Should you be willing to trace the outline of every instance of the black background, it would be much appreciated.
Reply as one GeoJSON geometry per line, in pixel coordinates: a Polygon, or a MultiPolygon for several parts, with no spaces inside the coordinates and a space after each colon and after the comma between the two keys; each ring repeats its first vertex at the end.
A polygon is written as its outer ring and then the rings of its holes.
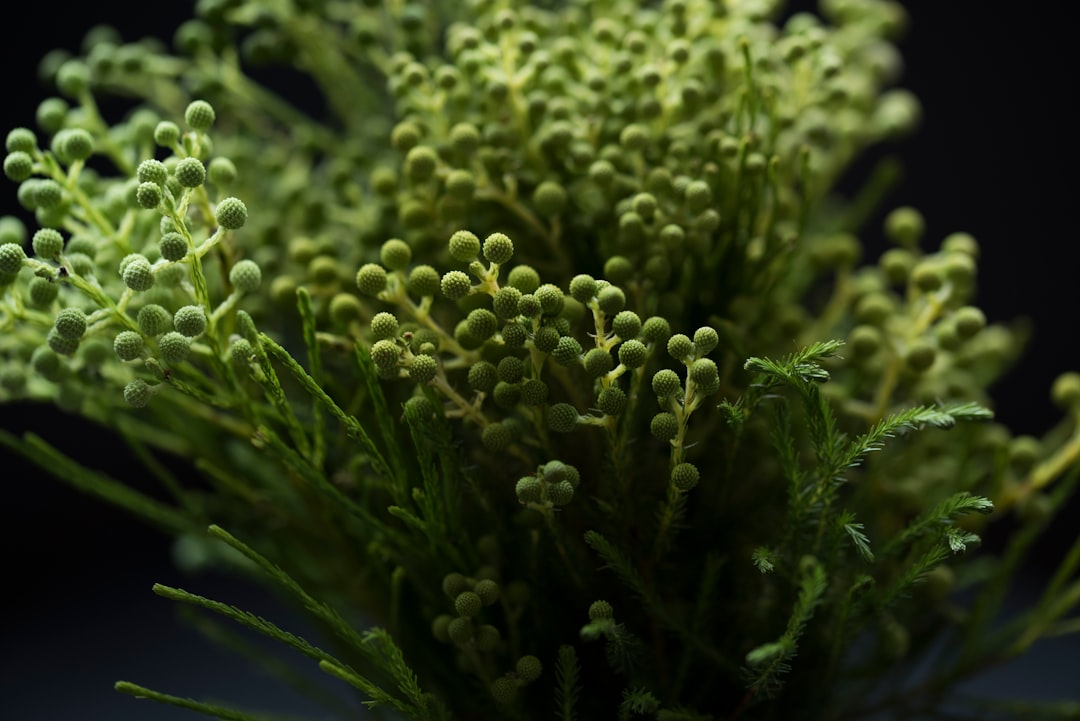
{"type": "MultiPolygon", "coordinates": [[[[890,206],[911,204],[924,211],[931,240],[962,229],[982,243],[978,302],[992,322],[1028,316],[1036,329],[1024,359],[995,390],[997,416],[1017,432],[1040,434],[1059,417],[1047,398],[1049,386],[1061,370],[1080,369],[1076,293],[1076,74],[1074,27],[1049,13],[996,9],[981,0],[922,0],[906,3],[913,24],[901,48],[907,66],[901,85],[914,91],[924,104],[923,124],[915,136],[873,154],[895,153],[905,162],[905,180],[889,199],[890,206]]],[[[254,706],[286,708],[290,693],[196,638],[175,620],[170,603],[149,593],[152,582],[164,581],[284,618],[286,613],[256,590],[226,579],[184,577],[171,566],[167,539],[0,451],[0,473],[6,522],[0,526],[0,552],[4,581],[0,655],[0,716],[12,719],[181,719],[193,716],[125,698],[110,689],[116,677],[199,697],[222,697],[254,706]]],[[[169,41],[171,29],[191,13],[184,3],[105,4],[22,3],[19,22],[8,15],[2,57],[6,86],[0,109],[0,130],[32,125],[37,101],[53,93],[35,82],[37,60],[53,47],[76,50],[87,27],[106,20],[120,28],[126,40],[152,33],[169,41]]],[[[35,430],[85,460],[149,488],[125,463],[110,435],[49,409],[17,404],[0,407],[0,426],[11,431],[35,430]]],[[[991,675],[979,690],[1080,697],[1071,680],[1080,645],[1057,641],[1038,647],[1033,659],[991,675]]],[[[1076,535],[1076,505],[1056,525],[1031,569],[1033,580],[1053,564],[1076,535]]],[[[14,183],[0,189],[0,214],[18,212],[14,183]]],[[[851,180],[856,182],[869,163],[859,163],[851,180]]]]}

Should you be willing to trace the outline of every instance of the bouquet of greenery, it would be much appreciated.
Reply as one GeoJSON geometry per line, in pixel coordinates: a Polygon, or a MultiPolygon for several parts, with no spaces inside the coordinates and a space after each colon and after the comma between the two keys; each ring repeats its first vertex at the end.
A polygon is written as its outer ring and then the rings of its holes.
{"type": "MultiPolygon", "coordinates": [[[[1065,417],[1043,439],[1017,435],[992,420],[987,389],[1014,362],[1023,333],[988,321],[973,303],[979,244],[967,233],[925,239],[922,215],[908,206],[889,212],[883,230],[893,245],[873,263],[863,263],[859,233],[891,177],[886,166],[853,202],[834,197],[836,182],[863,150],[912,130],[920,115],[916,98],[896,88],[904,7],[889,0],[822,0],[820,13],[785,16],[776,0],[556,1],[203,0],[175,35],[175,50],[94,27],[80,57],[55,52],[42,65],[59,93],[37,106],[37,127],[9,131],[3,168],[35,225],[0,217],[0,398],[49,401],[116,431],[173,499],[164,503],[68,458],[40,437],[0,434],[0,442],[85,491],[126,508],[173,535],[186,563],[254,574],[271,582],[326,631],[319,646],[231,605],[160,584],[155,593],[286,644],[390,717],[423,721],[458,719],[805,719],[916,718],[949,706],[955,718],[1077,718],[1075,704],[961,705],[950,695],[957,682],[1024,652],[1039,638],[1078,630],[1080,543],[1072,545],[1035,605],[1003,627],[995,621],[1018,566],[1074,490],[1080,470],[1080,373],[1063,373],[1051,390],[1065,417]],[[319,90],[323,108],[300,107],[253,78],[276,66],[302,71],[319,90]],[[1015,514],[1019,522],[999,558],[971,553],[988,521],[1015,514]],[[177,477],[168,457],[194,458],[200,479],[177,477]],[[919,685],[882,684],[928,665],[919,685]],[[113,120],[102,99],[126,98],[113,120]]],[[[270,718],[119,682],[117,690],[237,721],[270,718]]]]}

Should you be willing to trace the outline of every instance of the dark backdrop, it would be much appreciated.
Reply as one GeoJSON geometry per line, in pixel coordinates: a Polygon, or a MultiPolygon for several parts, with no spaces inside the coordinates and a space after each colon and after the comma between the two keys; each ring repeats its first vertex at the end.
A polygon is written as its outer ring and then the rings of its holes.
{"type": "MultiPolygon", "coordinates": [[[[905,3],[914,22],[902,49],[907,66],[902,85],[914,91],[924,103],[924,122],[916,136],[885,149],[903,158],[907,174],[889,205],[911,204],[923,210],[932,240],[959,229],[973,233],[983,246],[977,301],[993,322],[1028,316],[1037,328],[1024,359],[996,389],[997,416],[1018,432],[1041,434],[1058,417],[1048,400],[1048,388],[1058,372],[1077,368],[1075,181],[1077,150],[1074,109],[1077,99],[1072,26],[1041,12],[994,10],[981,0],[919,0],[905,3]]],[[[243,583],[208,577],[186,578],[172,568],[167,539],[5,454],[0,459],[7,520],[0,528],[0,554],[7,581],[0,614],[0,716],[13,719],[192,719],[192,715],[124,698],[110,689],[118,677],[182,694],[230,699],[251,706],[290,708],[291,693],[197,638],[175,620],[172,605],[149,592],[155,580],[182,586],[284,619],[288,613],[243,583]]],[[[21,3],[21,20],[9,19],[0,49],[7,87],[0,109],[0,132],[19,125],[32,126],[36,103],[51,92],[34,81],[39,57],[52,48],[76,49],[86,28],[105,19],[120,28],[126,40],[153,33],[168,41],[172,27],[189,16],[189,7],[182,3],[21,3]]],[[[107,434],[48,408],[0,405],[0,425],[11,431],[35,430],[137,484],[148,485],[120,461],[120,449],[107,434]]],[[[1032,658],[991,675],[980,690],[1078,696],[1063,653],[1076,660],[1080,645],[1064,641],[1044,644],[1032,658]]],[[[1077,531],[1075,505],[1041,548],[1031,573],[1036,578],[1056,561],[1077,531]]],[[[0,178],[0,213],[18,212],[14,185],[0,178]]]]}

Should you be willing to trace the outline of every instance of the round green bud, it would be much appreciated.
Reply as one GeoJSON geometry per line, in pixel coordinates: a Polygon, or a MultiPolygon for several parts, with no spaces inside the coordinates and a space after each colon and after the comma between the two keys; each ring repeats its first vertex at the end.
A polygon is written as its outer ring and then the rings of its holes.
{"type": "Polygon", "coordinates": [[[202,162],[198,159],[193,157],[188,157],[179,161],[175,167],[174,174],[180,185],[186,188],[194,188],[202,185],[206,178],[206,169],[202,162]]]}
{"type": "Polygon", "coordinates": [[[139,332],[130,331],[122,331],[116,335],[113,345],[114,350],[121,361],[132,361],[140,357],[143,349],[143,337],[139,332]]]}
{"type": "Polygon", "coordinates": [[[566,433],[572,431],[577,424],[580,415],[572,405],[565,403],[558,403],[549,407],[547,420],[549,428],[554,431],[562,433],[566,433]]]}
{"type": "Polygon", "coordinates": [[[235,338],[230,344],[227,351],[229,360],[234,364],[242,367],[247,365],[252,361],[254,354],[254,350],[250,342],[243,338],[235,338]]]}
{"type": "Polygon", "coordinates": [[[148,403],[152,394],[152,389],[143,379],[135,379],[127,384],[123,390],[123,395],[126,402],[134,408],[144,408],[148,403]]]}
{"type": "Polygon", "coordinates": [[[587,374],[593,377],[598,377],[611,371],[614,366],[613,360],[609,351],[601,348],[592,348],[584,355],[583,364],[587,374]]]}
{"type": "MultiPolygon", "coordinates": [[[[540,351],[546,353],[550,353],[554,352],[558,345],[561,337],[559,331],[555,328],[548,325],[537,330],[533,337],[534,346],[540,351]]],[[[577,353],[580,354],[580,345],[579,343],[577,353]]]]}
{"type": "Polygon", "coordinates": [[[95,144],[93,136],[87,131],[81,128],[74,128],[66,131],[61,138],[60,147],[61,155],[73,161],[83,161],[89,158],[94,152],[95,144]]]}
{"type": "Polygon", "coordinates": [[[158,346],[162,359],[168,364],[177,364],[185,360],[189,353],[191,340],[187,336],[175,331],[169,331],[161,336],[158,342],[158,346]]]}
{"type": "Polygon", "coordinates": [[[43,345],[35,349],[30,360],[30,365],[34,372],[49,381],[56,382],[60,380],[62,373],[64,369],[56,352],[51,349],[48,345],[43,345]]]}
{"type": "Polygon", "coordinates": [[[507,383],[517,383],[521,381],[524,375],[525,367],[521,359],[514,356],[507,356],[498,363],[497,369],[498,379],[507,383]]]}
{"type": "Polygon", "coordinates": [[[680,361],[684,361],[691,358],[694,352],[694,345],[690,338],[683,334],[675,334],[668,339],[667,349],[670,356],[674,359],[680,361]]]}
{"type": "Polygon", "coordinates": [[[33,131],[23,127],[18,127],[9,131],[5,141],[5,148],[8,153],[19,152],[30,154],[37,148],[37,139],[33,131]]]}
{"type": "Polygon", "coordinates": [[[645,148],[648,141],[648,135],[646,130],[643,126],[635,124],[625,126],[620,133],[619,143],[626,149],[632,151],[639,151],[645,148]]]}
{"type": "Polygon", "coordinates": [[[57,69],[55,78],[57,87],[64,95],[75,98],[83,94],[88,88],[90,81],[90,69],[84,61],[72,59],[64,62],[57,69]]]}
{"type": "Polygon", "coordinates": [[[139,310],[137,317],[137,322],[142,333],[148,336],[156,336],[169,331],[172,329],[172,318],[168,311],[160,305],[156,304],[148,304],[139,310]]]}
{"type": "Polygon", "coordinates": [[[569,366],[578,363],[582,352],[582,348],[579,342],[573,336],[563,336],[558,339],[555,347],[551,352],[552,358],[558,363],[563,366],[569,366]]]}
{"type": "Polygon", "coordinates": [[[679,491],[686,492],[692,489],[698,484],[700,476],[698,468],[693,464],[684,462],[676,465],[671,474],[671,480],[673,484],[679,491]]]}
{"type": "Polygon", "coordinates": [[[150,262],[144,256],[137,256],[125,265],[123,271],[123,279],[126,286],[134,291],[145,291],[150,289],[154,285],[155,279],[150,262]]]}
{"type": "Polygon", "coordinates": [[[703,358],[694,361],[690,367],[688,373],[688,378],[700,387],[710,387],[718,381],[718,371],[715,362],[710,359],[703,358]]]}
{"type": "Polygon", "coordinates": [[[63,189],[57,181],[50,179],[45,179],[38,182],[34,188],[34,200],[38,208],[45,209],[51,209],[60,206],[63,201],[64,193],[63,189]]]}
{"type": "Polygon", "coordinates": [[[517,289],[511,286],[504,286],[494,295],[492,306],[493,310],[498,317],[504,319],[511,319],[516,318],[519,314],[519,303],[522,296],[521,292],[517,289]]]}
{"type": "Polygon", "coordinates": [[[682,384],[677,374],[673,371],[669,369],[662,369],[653,376],[652,383],[652,387],[655,394],[661,399],[665,399],[677,393],[682,393],[682,384]]]}
{"type": "Polygon", "coordinates": [[[907,281],[916,262],[916,256],[906,248],[891,248],[883,253],[879,261],[879,266],[890,283],[896,285],[903,284],[907,281]]]}
{"type": "Polygon", "coordinates": [[[501,634],[497,627],[489,624],[485,624],[478,627],[475,632],[474,643],[477,650],[483,652],[492,651],[497,647],[501,640],[501,634]]]}
{"type": "Polygon", "coordinates": [[[53,327],[48,333],[46,340],[48,345],[56,354],[61,355],[72,356],[77,351],[79,343],[79,338],[69,338],[62,335],[53,327]]]}
{"type": "Polygon", "coordinates": [[[447,632],[452,642],[461,645],[466,644],[474,638],[474,629],[471,619],[464,617],[453,618],[447,628],[447,632]]]}
{"type": "Polygon", "coordinates": [[[1051,389],[1051,398],[1054,404],[1063,409],[1072,409],[1080,404],[1080,373],[1074,372],[1066,372],[1056,378],[1051,389]]]}
{"type": "Polygon", "coordinates": [[[610,315],[616,314],[624,308],[626,302],[625,293],[618,287],[613,285],[609,285],[599,290],[597,294],[597,303],[599,307],[605,314],[610,315]]]}
{"type": "Polygon", "coordinates": [[[420,128],[414,123],[410,121],[404,121],[398,123],[392,128],[390,136],[390,143],[396,150],[402,153],[406,153],[415,148],[420,141],[421,137],[420,128]]]}
{"type": "Polygon", "coordinates": [[[60,232],[52,228],[43,228],[35,232],[32,242],[33,251],[37,257],[48,260],[55,260],[63,250],[64,246],[64,240],[60,232]]]}
{"type": "Polygon", "coordinates": [[[654,416],[650,424],[650,432],[656,439],[662,442],[668,442],[672,440],[677,436],[679,424],[675,415],[669,412],[661,412],[654,416]]]}
{"type": "Polygon", "coordinates": [[[641,341],[634,339],[624,341],[619,347],[618,354],[620,363],[626,367],[633,369],[638,368],[644,365],[647,359],[648,353],[646,346],[641,341]]]}
{"type": "Polygon", "coordinates": [[[97,251],[97,245],[93,238],[86,235],[76,235],[69,239],[66,250],[67,254],[80,253],[92,258],[96,257],[97,251]]]}
{"type": "Polygon", "coordinates": [[[194,130],[204,132],[208,130],[213,124],[216,118],[215,112],[212,106],[207,102],[203,100],[195,100],[188,105],[185,111],[184,118],[187,125],[194,130]]]}
{"type": "Polygon", "coordinates": [[[542,314],[549,316],[558,315],[563,310],[564,304],[564,297],[562,291],[556,286],[552,284],[545,284],[536,289],[535,296],[540,303],[542,314]]]}
{"type": "Polygon", "coordinates": [[[433,148],[419,145],[408,150],[404,164],[405,174],[412,181],[418,183],[426,181],[432,177],[438,165],[438,157],[433,148]]]}
{"type": "Polygon", "coordinates": [[[667,320],[661,317],[653,316],[644,321],[640,334],[640,338],[647,343],[654,344],[666,344],[671,335],[670,326],[667,320]]]}
{"type": "Polygon", "coordinates": [[[883,341],[882,334],[876,327],[868,325],[858,325],[853,328],[847,339],[847,344],[851,351],[851,357],[857,360],[871,357],[881,348],[883,341]]]}
{"type": "Polygon", "coordinates": [[[21,182],[30,178],[33,172],[33,159],[29,154],[23,151],[15,151],[8,154],[5,158],[3,167],[5,175],[11,180],[15,182],[21,182]]]}
{"type": "Polygon", "coordinates": [[[603,600],[597,600],[592,603],[588,610],[588,618],[593,622],[602,620],[613,619],[613,606],[608,602],[603,600]]]}
{"type": "Polygon", "coordinates": [[[515,487],[515,492],[520,503],[539,503],[542,498],[542,493],[543,487],[541,481],[536,476],[527,476],[518,480],[515,487]]]}
{"type": "Polygon", "coordinates": [[[561,184],[553,181],[543,181],[535,188],[532,195],[532,203],[541,216],[549,218],[560,216],[565,209],[567,202],[567,193],[561,184]]]}
{"type": "Polygon", "coordinates": [[[452,572],[443,577],[442,584],[442,590],[449,598],[453,599],[463,592],[469,589],[469,583],[467,579],[463,574],[456,572],[452,572]]]}
{"type": "Polygon", "coordinates": [[[141,162],[137,169],[136,176],[139,183],[152,183],[160,186],[164,184],[168,177],[168,170],[164,163],[160,161],[152,159],[148,159],[141,162]]]}
{"type": "Polygon", "coordinates": [[[489,688],[492,698],[497,705],[505,706],[511,704],[516,700],[518,689],[518,684],[512,679],[504,676],[496,679],[492,682],[489,688]]]}
{"type": "Polygon", "coordinates": [[[471,590],[464,590],[454,600],[454,609],[461,616],[465,618],[471,618],[478,613],[480,613],[483,602],[478,594],[471,590]]]}
{"type": "Polygon", "coordinates": [[[406,287],[410,294],[420,298],[433,296],[439,291],[441,282],[438,272],[431,265],[418,265],[411,270],[407,278],[406,287]]]}
{"type": "Polygon", "coordinates": [[[243,293],[252,293],[256,291],[261,284],[262,276],[260,267],[254,261],[247,259],[243,259],[234,264],[229,273],[229,279],[235,289],[243,293]]]}
{"type": "Polygon", "coordinates": [[[536,656],[530,655],[520,657],[516,664],[516,671],[519,678],[527,684],[539,678],[542,672],[542,666],[540,661],[536,656]]]}
{"type": "Polygon", "coordinates": [[[521,399],[521,389],[519,385],[498,381],[493,389],[492,396],[498,406],[505,409],[510,409],[517,405],[521,399]]]}
{"type": "Polygon", "coordinates": [[[944,239],[942,243],[941,249],[947,253],[963,253],[974,259],[979,258],[980,250],[978,243],[973,236],[967,233],[961,232],[951,234],[944,239]]]}
{"type": "Polygon", "coordinates": [[[423,384],[432,380],[436,375],[438,368],[437,362],[435,358],[429,355],[420,354],[413,356],[408,366],[409,377],[418,383],[423,384]]]}
{"type": "Polygon", "coordinates": [[[584,274],[579,274],[570,281],[569,290],[571,297],[583,304],[587,304],[595,295],[597,288],[597,284],[595,280],[592,276],[584,274]]]}
{"type": "Polygon", "coordinates": [[[911,248],[917,246],[925,230],[925,222],[921,213],[916,209],[909,207],[901,207],[894,210],[887,215],[884,225],[885,234],[891,240],[899,245],[911,248]]]}
{"type": "Polygon", "coordinates": [[[377,340],[383,340],[390,339],[396,336],[398,331],[399,325],[398,319],[392,314],[385,312],[378,312],[372,319],[370,325],[373,337],[377,340]]]}
{"type": "Polygon", "coordinates": [[[243,227],[247,221],[248,213],[246,206],[242,201],[234,197],[227,197],[219,202],[215,212],[218,225],[228,230],[235,230],[243,227]]]}
{"type": "Polygon", "coordinates": [[[369,296],[376,296],[380,293],[386,290],[387,276],[386,270],[382,266],[372,263],[364,264],[358,271],[355,280],[357,287],[362,294],[369,296]]]}
{"type": "Polygon", "coordinates": [[[891,316],[895,309],[894,301],[884,293],[876,292],[870,292],[859,299],[854,308],[855,317],[860,324],[867,324],[880,327],[891,316]]]}
{"type": "Polygon", "coordinates": [[[180,129],[176,124],[170,121],[160,121],[155,127],[153,135],[154,141],[158,146],[165,148],[174,148],[179,141],[180,135],[180,129]]]}
{"type": "Polygon", "coordinates": [[[933,364],[936,357],[936,347],[930,340],[924,339],[915,339],[908,348],[905,354],[905,362],[909,369],[916,373],[922,373],[929,369],[933,364]]]}
{"type": "Polygon", "coordinates": [[[85,334],[87,327],[87,320],[83,311],[77,308],[64,308],[57,315],[54,322],[54,327],[57,333],[62,337],[71,340],[78,340],[85,334]]]}
{"type": "Polygon", "coordinates": [[[1025,435],[1013,437],[1008,448],[1009,462],[1019,471],[1024,472],[1034,465],[1042,454],[1042,444],[1035,436],[1025,435]]]}
{"type": "Polygon", "coordinates": [[[56,299],[59,292],[59,285],[45,278],[36,277],[30,280],[28,287],[29,302],[34,308],[44,309],[50,306],[56,299]]]}
{"type": "Polygon", "coordinates": [[[56,133],[62,126],[65,121],[69,108],[68,103],[61,98],[54,97],[44,99],[39,105],[36,112],[36,121],[39,126],[48,133],[56,133]]]}
{"type": "Polygon", "coordinates": [[[485,361],[481,361],[472,365],[469,369],[467,377],[467,382],[472,389],[478,392],[488,393],[492,391],[498,379],[496,367],[492,363],[485,361]]]}
{"type": "Polygon", "coordinates": [[[612,322],[612,331],[622,339],[629,339],[636,338],[641,331],[642,323],[640,317],[632,311],[625,310],[617,313],[612,322]]]}
{"type": "MultiPolygon", "coordinates": [[[[541,314],[542,310],[540,302],[534,294],[529,294],[520,295],[517,307],[517,314],[529,318],[535,318],[541,314]]],[[[509,288],[517,289],[512,286],[505,286],[509,288]]]]}
{"type": "Polygon", "coordinates": [[[443,295],[451,300],[457,300],[463,298],[468,295],[471,289],[471,282],[468,276],[464,272],[455,270],[447,273],[442,277],[440,284],[443,295]]]}
{"type": "Polygon", "coordinates": [[[696,353],[699,357],[711,353],[717,346],[719,342],[719,336],[716,330],[708,326],[704,326],[695,331],[693,342],[696,353]]]}
{"type": "Polygon", "coordinates": [[[469,123],[457,123],[450,129],[449,139],[451,144],[457,152],[463,155],[471,156],[478,147],[481,139],[480,134],[476,127],[469,123]]]}
{"type": "Polygon", "coordinates": [[[474,588],[474,592],[480,599],[484,606],[488,606],[492,605],[498,601],[500,597],[500,589],[498,583],[494,580],[487,579],[478,581],[474,588]]]}
{"type": "Polygon", "coordinates": [[[507,284],[512,287],[517,288],[522,294],[534,294],[539,288],[541,283],[539,275],[535,269],[530,266],[524,265],[519,265],[511,269],[507,277],[507,284]]]}
{"type": "Polygon", "coordinates": [[[520,323],[512,321],[504,325],[500,331],[503,340],[507,347],[514,348],[522,347],[528,339],[528,335],[526,330],[520,323]]]}
{"type": "Polygon", "coordinates": [[[483,255],[489,262],[501,265],[507,263],[513,255],[514,248],[512,240],[505,234],[496,232],[488,235],[483,244],[483,255]]]}
{"type": "Polygon", "coordinates": [[[171,262],[175,262],[181,260],[187,255],[188,249],[188,245],[183,236],[175,232],[171,232],[164,234],[159,242],[159,248],[162,258],[171,262]]]}
{"type": "Polygon", "coordinates": [[[224,157],[215,157],[210,162],[207,168],[207,176],[211,183],[222,188],[232,185],[236,181],[238,174],[237,168],[231,159],[224,157]]]}
{"type": "Polygon", "coordinates": [[[470,262],[475,260],[481,249],[481,244],[479,238],[474,234],[465,230],[459,230],[452,235],[449,241],[449,250],[451,257],[460,262],[470,262]]]}
{"type": "Polygon", "coordinates": [[[495,314],[488,310],[483,308],[478,308],[471,311],[466,318],[466,322],[469,333],[480,340],[486,340],[492,337],[498,329],[499,324],[495,314]]]}
{"type": "Polygon", "coordinates": [[[476,188],[476,181],[472,172],[464,169],[455,169],[448,174],[445,180],[445,188],[447,196],[462,201],[467,201],[473,198],[476,188]]]}
{"type": "Polygon", "coordinates": [[[447,629],[454,618],[448,614],[441,614],[434,619],[431,626],[432,634],[436,640],[442,643],[450,643],[450,637],[447,629]]]}
{"type": "MultiPolygon", "coordinates": [[[[340,265],[336,257],[329,255],[316,255],[307,262],[307,276],[314,283],[318,285],[336,285],[340,279],[339,273],[340,265]]],[[[290,297],[289,301],[294,300],[290,297]]]]}
{"type": "Polygon", "coordinates": [[[397,344],[390,340],[379,340],[372,345],[370,353],[373,363],[379,368],[385,370],[390,370],[397,367],[401,354],[401,350],[397,344]]]}
{"type": "Polygon", "coordinates": [[[412,251],[409,245],[403,240],[394,238],[383,243],[380,249],[380,260],[381,264],[391,271],[404,271],[410,264],[412,257],[412,251]]]}
{"type": "Polygon", "coordinates": [[[204,310],[201,306],[187,305],[178,309],[174,315],[173,322],[175,329],[182,334],[190,338],[193,338],[205,332],[207,321],[204,310]]]}
{"type": "Polygon", "coordinates": [[[684,193],[684,200],[691,213],[698,214],[705,210],[712,203],[712,194],[711,189],[707,182],[700,180],[695,180],[687,184],[684,193]]]}
{"type": "Polygon", "coordinates": [[[616,384],[613,384],[601,391],[597,397],[597,408],[603,413],[610,416],[615,416],[619,415],[624,411],[627,404],[627,397],[624,391],[616,384]]]}
{"type": "Polygon", "coordinates": [[[966,306],[957,310],[954,314],[953,321],[957,332],[962,339],[967,339],[972,337],[981,331],[986,325],[986,318],[982,311],[978,308],[973,306],[966,306]]]}
{"type": "Polygon", "coordinates": [[[546,383],[537,379],[528,379],[521,384],[521,403],[528,406],[538,406],[546,403],[549,395],[549,389],[546,383]]]}
{"type": "Polygon", "coordinates": [[[139,183],[139,185],[136,190],[136,201],[139,206],[145,209],[153,209],[158,207],[162,200],[163,196],[161,187],[154,183],[150,182],[139,183]]]}

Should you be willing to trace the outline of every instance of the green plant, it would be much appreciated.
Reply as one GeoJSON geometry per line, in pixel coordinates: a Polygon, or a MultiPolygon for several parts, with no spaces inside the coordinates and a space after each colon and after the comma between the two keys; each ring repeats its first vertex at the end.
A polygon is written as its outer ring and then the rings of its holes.
{"type": "MultiPolygon", "coordinates": [[[[285,642],[364,696],[404,718],[749,718],[915,716],[942,703],[955,681],[1074,626],[1076,546],[1031,612],[1001,630],[991,624],[1018,563],[1074,487],[1079,449],[1077,375],[1064,374],[1052,390],[1067,416],[1045,439],[1017,438],[990,420],[985,389],[1013,361],[1018,335],[972,306],[978,244],[962,233],[925,248],[920,214],[906,207],[889,214],[885,230],[896,247],[866,266],[856,233],[879,188],[846,205],[829,192],[862,149],[912,128],[919,110],[910,94],[891,89],[902,7],[869,0],[822,3],[828,24],[801,13],[776,29],[774,2],[715,4],[675,0],[654,8],[616,1],[551,5],[200,2],[197,19],[177,30],[177,55],[94,30],[85,55],[50,69],[60,94],[39,106],[38,131],[12,130],[3,167],[41,231],[7,219],[2,229],[4,396],[48,399],[117,429],[176,497],[169,506],[69,461],[38,437],[0,440],[85,489],[131,509],[192,544],[225,544],[220,564],[266,573],[327,629],[325,652],[255,616],[175,588],[154,590],[285,642]],[[314,120],[248,78],[245,67],[280,62],[304,69],[324,92],[329,118],[314,120]],[[868,697],[866,688],[919,662],[935,638],[958,638],[928,683],[894,696],[868,697]],[[1024,522],[997,563],[972,564],[966,555],[991,512],[1019,511],[1024,522]],[[193,457],[214,492],[192,490],[156,463],[157,453],[193,457]],[[137,106],[117,123],[104,120],[95,99],[108,93],[135,97],[137,106]],[[976,603],[961,614],[948,594],[959,585],[979,588],[976,603]],[[385,627],[358,632],[349,618],[360,609],[385,627]]],[[[227,718],[253,718],[120,683],[117,688],[227,718]]]]}

